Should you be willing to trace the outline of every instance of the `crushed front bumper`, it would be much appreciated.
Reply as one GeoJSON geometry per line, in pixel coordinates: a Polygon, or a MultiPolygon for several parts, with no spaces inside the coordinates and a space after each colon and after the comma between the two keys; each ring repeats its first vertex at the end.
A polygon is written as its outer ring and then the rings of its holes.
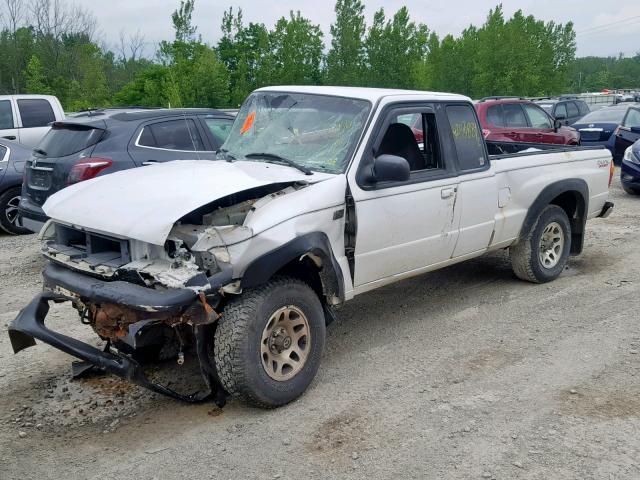
{"type": "Polygon", "coordinates": [[[204,390],[191,394],[183,394],[148,379],[141,364],[127,354],[110,349],[103,351],[81,341],[51,330],[45,326],[45,319],[49,311],[51,302],[58,303],[68,301],[75,296],[82,299],[111,302],[118,300],[120,305],[137,308],[142,311],[167,312],[177,311],[195,302],[197,298],[196,292],[188,289],[157,291],[125,282],[108,282],[96,279],[50,264],[43,273],[46,289],[32,300],[9,325],[8,332],[14,353],[35,345],[37,339],[101,369],[153,391],[179,400],[194,403],[211,399],[221,408],[226,402],[227,395],[219,381],[216,368],[207,347],[211,324],[197,322],[193,324],[196,351],[200,365],[200,370],[206,386],[204,390]]]}

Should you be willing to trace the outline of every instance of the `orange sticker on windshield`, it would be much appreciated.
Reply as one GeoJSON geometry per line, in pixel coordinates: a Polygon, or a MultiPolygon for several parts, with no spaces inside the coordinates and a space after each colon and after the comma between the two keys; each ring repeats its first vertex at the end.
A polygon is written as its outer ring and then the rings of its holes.
{"type": "Polygon", "coordinates": [[[247,117],[240,131],[240,135],[245,133],[252,128],[255,118],[256,115],[256,111],[252,111],[247,117]]]}

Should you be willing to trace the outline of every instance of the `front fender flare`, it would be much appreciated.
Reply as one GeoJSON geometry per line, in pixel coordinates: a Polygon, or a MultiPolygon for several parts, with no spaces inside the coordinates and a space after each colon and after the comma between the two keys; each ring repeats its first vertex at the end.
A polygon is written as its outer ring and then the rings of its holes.
{"type": "Polygon", "coordinates": [[[311,254],[320,258],[321,262],[320,272],[325,295],[330,294],[337,296],[341,302],[344,301],[345,295],[344,279],[342,274],[342,270],[333,253],[329,239],[324,232],[312,232],[296,238],[273,250],[253,260],[246,268],[241,278],[241,288],[251,288],[266,283],[273,275],[290,262],[301,259],[304,255],[311,254]]]}

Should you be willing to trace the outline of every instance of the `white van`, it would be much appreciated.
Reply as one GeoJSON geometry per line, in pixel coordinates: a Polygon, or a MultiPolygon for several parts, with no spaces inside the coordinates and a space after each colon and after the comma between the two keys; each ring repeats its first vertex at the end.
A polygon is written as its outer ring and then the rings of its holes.
{"type": "Polygon", "coordinates": [[[30,147],[35,147],[48,131],[51,123],[64,119],[64,112],[59,101],[55,96],[43,95],[0,95],[0,137],[18,142],[30,147]]]}

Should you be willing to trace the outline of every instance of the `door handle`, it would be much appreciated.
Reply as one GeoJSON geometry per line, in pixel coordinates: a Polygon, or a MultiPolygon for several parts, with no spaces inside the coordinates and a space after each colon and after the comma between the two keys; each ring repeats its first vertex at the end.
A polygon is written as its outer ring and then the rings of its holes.
{"type": "Polygon", "coordinates": [[[9,140],[16,140],[17,137],[14,135],[11,135],[7,136],[1,137],[9,140]]]}
{"type": "Polygon", "coordinates": [[[442,199],[446,199],[452,197],[454,194],[456,190],[455,188],[445,188],[441,190],[441,197],[442,199]]]}
{"type": "Polygon", "coordinates": [[[159,163],[157,160],[148,160],[141,163],[143,164],[141,165],[146,166],[153,165],[159,163]]]}

